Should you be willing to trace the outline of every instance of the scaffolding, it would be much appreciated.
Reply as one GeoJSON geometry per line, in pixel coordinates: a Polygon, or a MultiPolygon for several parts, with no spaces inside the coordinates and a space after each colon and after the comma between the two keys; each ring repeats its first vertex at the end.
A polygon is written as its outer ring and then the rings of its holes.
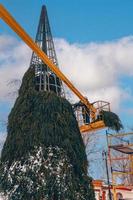
{"type": "Polygon", "coordinates": [[[129,132],[131,133],[118,133],[112,134],[108,133],[106,134],[107,138],[108,152],[108,160],[111,172],[112,183],[113,189],[113,200],[117,200],[116,188],[119,186],[122,186],[133,187],[133,132],[129,132]]]}

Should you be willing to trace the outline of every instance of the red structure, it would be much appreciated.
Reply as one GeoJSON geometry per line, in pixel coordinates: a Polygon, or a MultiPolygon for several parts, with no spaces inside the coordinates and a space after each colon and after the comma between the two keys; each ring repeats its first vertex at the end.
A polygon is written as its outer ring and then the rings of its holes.
{"type": "MultiPolygon", "coordinates": [[[[101,180],[94,180],[93,183],[94,188],[96,197],[96,200],[109,200],[109,191],[108,193],[109,189],[108,186],[101,180]]],[[[114,189],[116,189],[116,200],[133,200],[133,187],[119,186],[118,186],[114,189]]],[[[113,186],[110,187],[110,188],[112,196],[112,200],[114,200],[113,195],[113,186]]]]}

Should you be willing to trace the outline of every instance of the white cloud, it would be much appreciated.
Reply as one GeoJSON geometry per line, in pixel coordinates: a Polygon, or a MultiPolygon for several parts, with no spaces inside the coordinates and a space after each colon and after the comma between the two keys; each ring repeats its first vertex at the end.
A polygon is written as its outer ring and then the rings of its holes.
{"type": "MultiPolygon", "coordinates": [[[[133,72],[132,68],[133,64],[133,36],[129,36],[115,41],[99,43],[77,44],[69,44],[66,40],[62,39],[55,39],[57,54],[60,64],[60,68],[66,75],[83,94],[88,97],[91,102],[97,100],[103,100],[111,102],[114,111],[118,111],[120,104],[124,99],[128,98],[132,98],[129,92],[126,88],[122,88],[120,82],[120,77],[125,76],[129,77],[133,76],[133,72]]],[[[15,38],[8,35],[0,35],[0,101],[9,100],[8,94],[14,92],[17,87],[11,84],[7,84],[14,79],[21,79],[25,71],[28,69],[31,55],[31,52],[27,46],[23,43],[19,41],[15,38]]]]}
{"type": "Polygon", "coordinates": [[[56,43],[57,53],[59,60],[60,65],[62,70],[84,95],[88,97],[90,101],[101,100],[109,101],[112,105],[114,111],[118,111],[121,102],[127,98],[132,98],[128,88],[122,88],[120,85],[120,80],[121,76],[125,76],[129,77],[133,76],[133,58],[132,60],[133,54],[133,36],[129,36],[121,39],[109,42],[97,43],[90,43],[82,45],[78,44],[71,44],[63,39],[55,39],[56,43]]]}
{"type": "Polygon", "coordinates": [[[7,134],[2,132],[0,132],[0,154],[1,156],[1,151],[3,146],[6,139],[7,134]]]}
{"type": "Polygon", "coordinates": [[[15,94],[13,93],[17,90],[18,86],[13,83],[12,81],[15,80],[21,80],[24,73],[27,69],[29,65],[31,52],[27,46],[24,43],[20,42],[16,39],[15,38],[8,35],[0,35],[0,101],[8,101],[11,99],[11,95],[9,94],[15,94]]]}

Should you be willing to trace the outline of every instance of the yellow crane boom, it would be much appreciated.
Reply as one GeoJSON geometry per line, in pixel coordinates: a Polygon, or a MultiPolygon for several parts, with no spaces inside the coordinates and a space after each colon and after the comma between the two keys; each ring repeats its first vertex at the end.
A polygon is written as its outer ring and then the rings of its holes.
{"type": "MultiPolygon", "coordinates": [[[[11,15],[4,7],[1,3],[0,6],[0,18],[2,18],[17,34],[35,53],[39,56],[42,60],[57,76],[72,90],[74,94],[78,96],[82,103],[86,105],[86,107],[90,110],[90,114],[92,119],[95,119],[96,112],[97,110],[80,92],[62,72],[55,66],[47,56],[37,45],[32,39],[25,31],[16,21],[11,15]]],[[[83,132],[97,129],[101,128],[105,128],[105,125],[103,121],[101,119],[100,121],[94,122],[89,125],[82,127],[81,132],[83,132]]]]}

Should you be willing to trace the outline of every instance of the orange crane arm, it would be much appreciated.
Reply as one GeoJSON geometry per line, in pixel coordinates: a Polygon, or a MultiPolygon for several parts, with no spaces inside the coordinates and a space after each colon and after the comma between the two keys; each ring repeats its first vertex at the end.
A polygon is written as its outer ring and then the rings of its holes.
{"type": "Polygon", "coordinates": [[[57,67],[53,64],[47,56],[37,45],[31,38],[24,30],[16,21],[4,7],[1,3],[0,6],[0,18],[2,18],[19,36],[30,48],[34,51],[51,70],[67,85],[74,93],[74,94],[78,96],[82,103],[84,103],[92,112],[95,116],[96,110],[96,108],[80,93],[76,88],[68,79],[57,67]]]}
{"type": "Polygon", "coordinates": [[[83,96],[77,89],[68,79],[51,61],[47,56],[37,45],[31,38],[24,30],[16,21],[4,7],[0,3],[0,18],[1,18],[11,27],[24,42],[35,52],[50,69],[66,84],[81,101],[82,103],[86,105],[86,107],[90,110],[90,114],[92,121],[90,124],[81,126],[80,129],[81,133],[93,131],[100,129],[105,128],[105,125],[103,121],[102,120],[93,122],[94,119],[95,121],[96,113],[97,109],[88,101],[88,99],[83,96]]]}

